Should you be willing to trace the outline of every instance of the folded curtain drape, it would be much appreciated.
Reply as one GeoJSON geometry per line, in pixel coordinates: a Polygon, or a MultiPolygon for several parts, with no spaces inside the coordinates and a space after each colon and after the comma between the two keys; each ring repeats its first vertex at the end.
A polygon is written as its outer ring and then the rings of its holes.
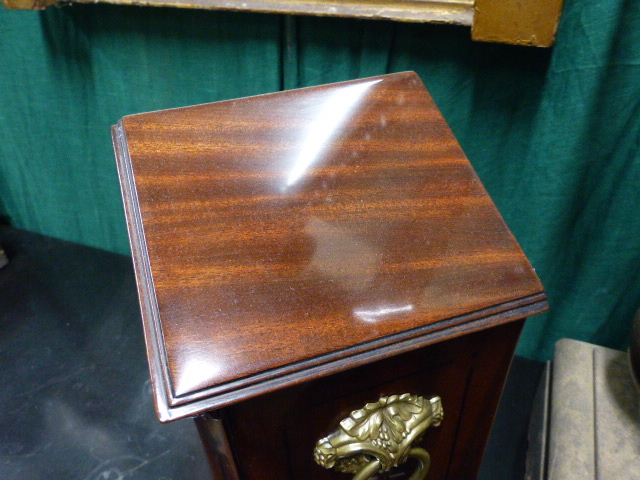
{"type": "Polygon", "coordinates": [[[99,5],[55,7],[42,12],[0,11],[0,211],[18,227],[122,253],[129,251],[110,137],[110,125],[126,114],[189,105],[406,70],[415,70],[423,79],[506,220],[536,268],[550,296],[551,311],[528,322],[518,352],[534,359],[549,359],[556,339],[569,337],[623,349],[633,313],[640,303],[640,153],[640,3],[634,0],[566,0],[555,48],[543,49],[472,43],[468,28],[343,19],[99,5]]]}

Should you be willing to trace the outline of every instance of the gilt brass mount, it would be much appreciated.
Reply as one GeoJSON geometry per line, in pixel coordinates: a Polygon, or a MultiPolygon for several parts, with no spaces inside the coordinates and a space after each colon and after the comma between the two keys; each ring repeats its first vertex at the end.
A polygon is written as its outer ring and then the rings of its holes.
{"type": "Polygon", "coordinates": [[[338,429],[326,437],[318,441],[314,453],[314,460],[324,468],[354,474],[353,480],[366,480],[378,473],[388,471],[392,468],[402,464],[411,456],[419,461],[418,467],[409,480],[421,480],[425,478],[430,466],[430,455],[423,449],[412,445],[417,442],[428,427],[440,425],[443,418],[443,409],[440,397],[436,397],[426,400],[421,396],[406,394],[383,397],[375,403],[368,403],[361,409],[353,411],[348,417],[341,421],[338,429]]]}

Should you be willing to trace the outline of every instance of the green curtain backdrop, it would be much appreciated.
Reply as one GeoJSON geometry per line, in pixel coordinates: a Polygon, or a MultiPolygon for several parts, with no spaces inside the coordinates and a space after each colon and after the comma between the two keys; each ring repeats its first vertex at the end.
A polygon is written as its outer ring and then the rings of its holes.
{"type": "Polygon", "coordinates": [[[471,43],[468,28],[338,19],[93,5],[52,8],[42,12],[0,11],[0,210],[17,227],[128,254],[129,250],[108,128],[125,114],[188,105],[412,69],[422,77],[505,218],[540,275],[550,295],[551,311],[528,321],[518,353],[543,360],[550,356],[556,339],[570,337],[619,348],[624,348],[631,318],[640,301],[640,4],[636,0],[566,0],[556,46],[550,50],[471,43]]]}

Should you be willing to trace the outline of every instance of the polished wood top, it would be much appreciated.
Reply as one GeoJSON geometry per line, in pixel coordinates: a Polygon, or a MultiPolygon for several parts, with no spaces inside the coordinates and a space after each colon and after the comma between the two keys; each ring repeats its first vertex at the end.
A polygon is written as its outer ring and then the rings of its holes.
{"type": "Polygon", "coordinates": [[[324,86],[124,117],[113,132],[138,282],[158,412],[162,421],[178,418],[424,344],[437,331],[440,338],[525,316],[547,308],[542,286],[416,73],[408,72],[324,86]]]}

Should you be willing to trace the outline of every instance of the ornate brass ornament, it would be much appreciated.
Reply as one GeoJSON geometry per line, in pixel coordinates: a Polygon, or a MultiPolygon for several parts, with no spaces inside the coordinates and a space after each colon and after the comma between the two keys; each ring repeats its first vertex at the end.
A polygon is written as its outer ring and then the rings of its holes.
{"type": "Polygon", "coordinates": [[[425,478],[430,466],[430,455],[423,449],[411,445],[418,440],[429,426],[439,426],[443,418],[443,410],[440,396],[426,400],[421,396],[406,394],[381,397],[378,402],[366,404],[362,409],[354,411],[345,419],[340,422],[340,427],[334,432],[317,442],[314,454],[315,462],[325,468],[354,474],[353,480],[366,480],[378,473],[388,471],[392,468],[402,464],[410,457],[415,457],[420,464],[409,480],[421,480],[425,478]]]}

